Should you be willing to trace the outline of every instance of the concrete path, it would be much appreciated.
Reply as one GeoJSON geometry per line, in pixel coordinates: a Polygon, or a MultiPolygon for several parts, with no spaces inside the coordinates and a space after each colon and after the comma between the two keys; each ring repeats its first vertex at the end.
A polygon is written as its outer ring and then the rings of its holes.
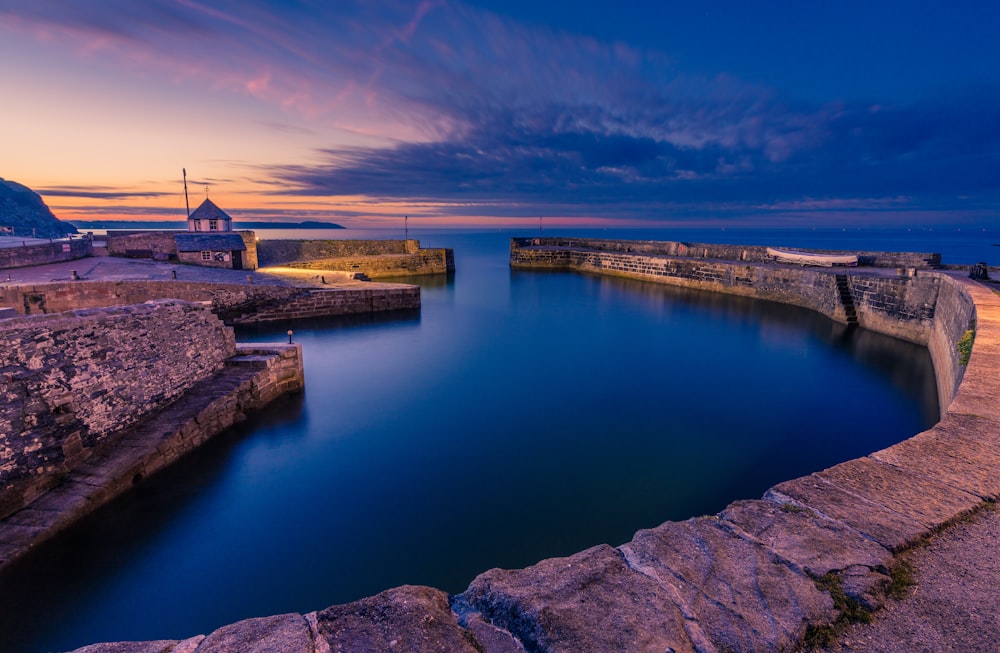
{"type": "Polygon", "coordinates": [[[990,507],[932,537],[928,543],[901,556],[913,566],[913,583],[902,600],[887,602],[886,607],[875,615],[873,623],[852,625],[834,645],[824,649],[830,653],[895,653],[1000,651],[1000,558],[996,550],[1000,542],[1000,509],[990,507]]]}
{"type": "Polygon", "coordinates": [[[279,267],[262,268],[256,271],[221,269],[153,261],[146,259],[131,259],[115,257],[94,256],[70,261],[29,267],[0,270],[0,285],[20,285],[71,280],[74,270],[81,280],[169,280],[192,281],[216,283],[260,284],[315,287],[348,286],[366,283],[371,287],[371,282],[355,281],[349,273],[279,267]]]}

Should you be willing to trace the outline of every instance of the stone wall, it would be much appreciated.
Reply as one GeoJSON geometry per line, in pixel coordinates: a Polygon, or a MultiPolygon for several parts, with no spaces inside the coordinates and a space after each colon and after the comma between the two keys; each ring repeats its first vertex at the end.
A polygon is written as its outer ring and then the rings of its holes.
{"type": "Polygon", "coordinates": [[[305,316],[312,317],[389,310],[420,308],[420,289],[415,286],[359,285],[327,289],[315,289],[283,286],[147,280],[143,281],[83,281],[0,287],[0,305],[12,306],[25,315],[52,313],[79,308],[130,305],[156,299],[171,298],[194,302],[209,302],[213,311],[230,324],[285,320],[305,316]],[[315,294],[319,299],[309,300],[315,294]]]}
{"type": "Polygon", "coordinates": [[[937,303],[943,276],[933,272],[925,272],[918,276],[877,276],[853,273],[846,274],[852,296],[858,310],[859,324],[865,328],[927,346],[933,328],[937,303]]]}
{"type": "Polygon", "coordinates": [[[175,232],[156,231],[117,234],[109,233],[106,238],[108,255],[135,258],[152,258],[158,260],[167,260],[171,257],[177,257],[177,248],[174,238],[175,232]]]}
{"type": "Polygon", "coordinates": [[[97,448],[89,458],[66,474],[58,485],[30,504],[0,521],[0,568],[16,559],[40,543],[157,471],[197,448],[209,439],[281,396],[302,390],[304,384],[301,345],[257,343],[236,345],[236,355],[228,359],[222,369],[200,380],[179,398],[161,411],[146,413],[137,425],[109,437],[107,446],[97,448]]]}
{"type": "Polygon", "coordinates": [[[0,269],[7,269],[47,264],[84,258],[93,254],[92,240],[84,238],[68,240],[42,244],[17,247],[8,247],[0,248],[0,269]]]}
{"type": "Polygon", "coordinates": [[[386,278],[430,274],[444,274],[454,271],[454,261],[452,249],[421,249],[418,253],[398,255],[386,255],[363,257],[346,257],[290,262],[285,265],[294,268],[362,273],[371,278],[386,278]]]}
{"type": "Polygon", "coordinates": [[[901,277],[887,270],[869,270],[850,268],[822,268],[750,263],[710,259],[670,257],[660,254],[641,254],[575,249],[515,247],[511,251],[511,267],[523,269],[567,269],[634,278],[710,291],[734,294],[795,305],[814,310],[840,322],[847,322],[846,310],[840,299],[836,281],[837,274],[846,278],[857,310],[859,324],[870,329],[926,345],[934,322],[935,307],[942,276],[937,272],[924,272],[918,276],[901,277]]]}
{"type": "Polygon", "coordinates": [[[308,240],[275,239],[258,241],[258,258],[262,265],[278,265],[296,261],[302,262],[311,260],[350,257],[404,254],[413,254],[419,250],[419,241],[411,239],[407,240],[308,240]]]}
{"type": "MultiPolygon", "coordinates": [[[[677,242],[673,241],[641,241],[565,238],[512,238],[511,251],[524,247],[547,247],[581,249],[594,251],[628,253],[680,257],[718,259],[730,261],[757,262],[773,262],[774,258],[768,255],[764,246],[733,245],[677,242]]],[[[940,254],[900,252],[851,251],[858,256],[860,266],[895,268],[906,267],[919,269],[938,266],[941,262],[940,254]]],[[[797,251],[816,253],[846,253],[841,251],[796,248],[797,251]]]]}
{"type": "Polygon", "coordinates": [[[946,414],[963,380],[967,367],[961,360],[958,344],[967,330],[976,328],[976,303],[966,289],[954,278],[944,274],[937,275],[939,287],[932,325],[926,343],[933,361],[942,416],[946,414]]]}
{"type": "Polygon", "coordinates": [[[297,319],[409,309],[418,309],[420,305],[420,288],[416,286],[398,286],[384,285],[376,288],[357,287],[348,292],[334,289],[326,290],[313,290],[305,294],[274,305],[257,307],[254,310],[232,320],[234,324],[248,324],[289,319],[297,319]]]}
{"type": "Polygon", "coordinates": [[[34,499],[84,460],[112,434],[137,423],[143,415],[166,406],[198,382],[219,370],[236,351],[233,332],[205,307],[171,299],[132,306],[83,310],[47,315],[16,318],[5,321],[0,332],[0,502],[0,516],[6,515],[34,499]]]}
{"type": "Polygon", "coordinates": [[[418,240],[262,240],[257,243],[259,262],[263,265],[278,265],[306,269],[361,273],[371,278],[381,278],[430,274],[444,274],[455,271],[453,250],[444,248],[428,249],[420,248],[418,240]]]}

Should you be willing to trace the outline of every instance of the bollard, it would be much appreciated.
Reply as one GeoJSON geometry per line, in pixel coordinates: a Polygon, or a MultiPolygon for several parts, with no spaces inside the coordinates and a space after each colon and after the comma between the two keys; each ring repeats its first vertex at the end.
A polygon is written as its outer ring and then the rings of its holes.
{"type": "Polygon", "coordinates": [[[971,266],[969,276],[971,279],[982,280],[989,280],[988,271],[988,266],[986,262],[980,262],[971,266]]]}
{"type": "Polygon", "coordinates": [[[177,271],[175,270],[171,270],[171,277],[172,279],[176,279],[177,277],[177,271]]]}
{"type": "Polygon", "coordinates": [[[80,279],[76,270],[71,270],[71,280],[75,281],[80,279]]]}

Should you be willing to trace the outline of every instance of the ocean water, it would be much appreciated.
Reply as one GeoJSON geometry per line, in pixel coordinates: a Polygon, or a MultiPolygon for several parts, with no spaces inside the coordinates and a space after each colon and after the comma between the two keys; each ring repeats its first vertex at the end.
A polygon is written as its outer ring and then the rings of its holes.
{"type": "MultiPolygon", "coordinates": [[[[890,445],[933,425],[939,410],[929,356],[923,348],[861,330],[850,332],[816,314],[795,307],[590,275],[509,270],[508,237],[534,231],[409,231],[425,245],[456,248],[456,276],[422,280],[421,312],[313,321],[236,332],[242,341],[284,341],[289,327],[305,352],[307,388],[303,395],[281,401],[154,477],[0,575],[0,651],[66,650],[97,641],[186,638],[243,618],[293,611],[306,612],[367,596],[403,583],[430,584],[454,593],[491,567],[519,567],[601,543],[622,544],[639,528],[717,511],[735,499],[759,497],[769,486],[890,445]]],[[[989,233],[959,235],[822,233],[752,232],[575,232],[571,235],[840,248],[942,251],[947,262],[989,261],[993,250],[989,233]]],[[[403,233],[347,231],[272,235],[304,237],[402,237],[403,233]]]]}

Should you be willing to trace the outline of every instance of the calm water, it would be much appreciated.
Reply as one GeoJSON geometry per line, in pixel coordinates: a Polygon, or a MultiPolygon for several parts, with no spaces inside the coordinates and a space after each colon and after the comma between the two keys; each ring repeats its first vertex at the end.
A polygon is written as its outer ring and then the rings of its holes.
{"type": "MultiPolygon", "coordinates": [[[[419,313],[292,325],[305,353],[307,389],[304,395],[278,404],[137,488],[0,576],[0,651],[63,650],[102,640],[185,638],[242,618],[292,611],[304,612],[359,598],[404,583],[430,584],[455,592],[491,566],[516,567],[604,542],[622,544],[639,528],[717,511],[734,499],[759,497],[768,486],[876,450],[921,431],[936,421],[937,403],[929,355],[921,348],[863,331],[848,334],[825,318],[792,307],[587,275],[510,271],[507,258],[508,233],[416,233],[427,246],[455,246],[458,274],[423,286],[423,308],[419,313]]],[[[268,330],[238,332],[241,340],[283,341],[287,323],[268,330]]],[[[670,234],[598,232],[600,236],[671,238],[670,234]]],[[[754,239],[717,233],[719,243],[754,239]]]]}

